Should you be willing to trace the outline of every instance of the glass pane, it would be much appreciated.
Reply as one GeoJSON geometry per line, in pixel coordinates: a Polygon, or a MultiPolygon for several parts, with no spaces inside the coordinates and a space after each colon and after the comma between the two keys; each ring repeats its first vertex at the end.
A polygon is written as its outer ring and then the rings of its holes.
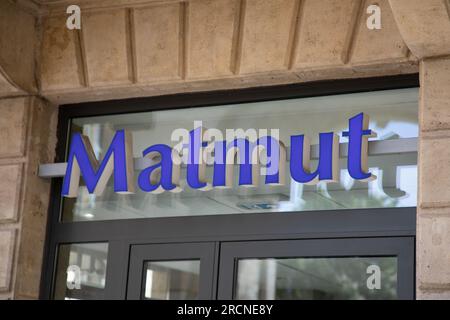
{"type": "Polygon", "coordinates": [[[108,243],[87,243],[83,244],[67,244],[59,246],[55,285],[54,286],[54,299],[77,300],[95,300],[104,298],[104,292],[106,277],[108,247],[108,243]]]}
{"type": "Polygon", "coordinates": [[[145,274],[144,297],[146,299],[169,300],[192,300],[198,298],[199,288],[200,261],[188,260],[184,261],[158,261],[146,262],[144,270],[145,274]]]}
{"type": "Polygon", "coordinates": [[[282,259],[245,259],[239,260],[238,265],[237,281],[234,295],[235,299],[266,300],[282,299],[286,300],[295,299],[315,300],[323,299],[332,300],[361,299],[397,299],[397,259],[393,257],[353,257],[351,258],[304,258],[282,259]]]}
{"type": "MultiPolygon", "coordinates": [[[[348,209],[359,208],[414,207],[417,202],[417,152],[369,156],[369,169],[378,179],[368,182],[355,181],[347,172],[347,158],[340,158],[340,183],[300,184],[291,179],[288,160],[285,164],[286,178],[284,185],[266,185],[261,177],[258,186],[253,188],[238,186],[239,169],[233,170],[234,184],[232,188],[226,189],[215,188],[208,191],[195,190],[186,185],[186,167],[182,165],[180,182],[183,192],[146,193],[137,188],[135,194],[118,194],[113,192],[113,178],[109,180],[105,192],[99,196],[89,194],[82,178],[77,199],[64,199],[62,216],[64,221],[80,221],[222,214],[348,209]]],[[[339,135],[341,143],[348,142],[348,138],[342,136],[342,131],[348,130],[348,119],[361,112],[370,116],[370,128],[379,135],[371,140],[391,140],[418,137],[418,88],[405,89],[253,103],[139,113],[73,119],[71,132],[81,132],[89,137],[97,157],[102,159],[117,129],[126,129],[132,132],[134,158],[142,157],[142,151],[151,145],[163,143],[173,147],[178,143],[171,141],[171,133],[178,128],[193,130],[195,120],[201,120],[206,129],[216,128],[223,132],[227,129],[268,129],[279,129],[279,136],[289,150],[290,135],[306,134],[312,143],[317,145],[319,133],[332,131],[339,135]]],[[[206,181],[211,182],[214,167],[208,166],[206,170],[206,181]]],[[[317,166],[317,160],[312,160],[311,165],[314,171],[317,166]]],[[[135,180],[140,173],[135,171],[135,180]]]]}

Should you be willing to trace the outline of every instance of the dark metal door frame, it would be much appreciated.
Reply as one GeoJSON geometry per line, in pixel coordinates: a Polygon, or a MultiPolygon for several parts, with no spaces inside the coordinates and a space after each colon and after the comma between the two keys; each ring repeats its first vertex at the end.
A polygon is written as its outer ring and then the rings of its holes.
{"type": "Polygon", "coordinates": [[[414,273],[415,237],[379,237],[373,238],[307,239],[298,240],[294,239],[288,240],[236,241],[189,243],[131,245],[128,273],[127,292],[127,299],[137,300],[142,298],[144,280],[143,271],[145,261],[201,260],[200,268],[199,299],[207,299],[232,300],[236,283],[237,271],[237,260],[243,258],[298,258],[305,257],[309,258],[318,257],[322,258],[351,257],[397,257],[397,289],[398,299],[405,300],[414,299],[414,273]]]}
{"type": "Polygon", "coordinates": [[[199,297],[199,299],[208,300],[214,299],[215,295],[214,289],[215,275],[214,269],[216,264],[215,243],[211,242],[206,242],[202,243],[189,243],[167,244],[133,245],[131,249],[129,265],[127,293],[127,299],[138,300],[143,297],[143,290],[144,276],[143,272],[144,266],[144,262],[151,261],[200,260],[199,297]]]}
{"type": "MultiPolygon", "coordinates": [[[[49,267],[53,270],[59,245],[66,243],[109,242],[105,295],[106,299],[125,299],[128,285],[129,264],[128,263],[132,247],[136,245],[216,242],[215,252],[219,251],[219,243],[240,241],[273,240],[326,239],[355,239],[381,237],[415,237],[416,213],[416,208],[386,208],[384,209],[360,209],[331,211],[276,213],[182,217],[126,220],[62,223],[53,234],[52,250],[54,259],[49,267]]],[[[49,299],[52,295],[52,282],[46,282],[49,292],[49,299]]],[[[213,272],[218,273],[216,265],[213,272]]]]}
{"type": "Polygon", "coordinates": [[[218,299],[232,300],[235,287],[237,272],[237,261],[241,258],[280,258],[319,257],[323,258],[332,257],[340,257],[367,256],[371,257],[382,256],[396,256],[398,260],[397,275],[397,290],[398,298],[404,300],[414,299],[414,262],[415,242],[413,237],[399,237],[395,238],[368,238],[334,239],[295,240],[281,241],[260,241],[223,243],[221,246],[221,253],[218,294],[218,299]]]}

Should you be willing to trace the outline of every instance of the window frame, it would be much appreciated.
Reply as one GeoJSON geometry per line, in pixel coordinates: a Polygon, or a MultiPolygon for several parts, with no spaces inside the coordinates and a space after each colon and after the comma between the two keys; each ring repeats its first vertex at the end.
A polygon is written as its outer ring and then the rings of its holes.
{"type": "MultiPolygon", "coordinates": [[[[52,299],[58,247],[61,244],[92,242],[109,242],[105,297],[111,299],[124,299],[126,296],[128,265],[122,261],[128,261],[130,248],[133,244],[236,241],[296,239],[321,239],[365,237],[415,237],[416,229],[416,207],[402,208],[358,209],[290,212],[286,213],[251,213],[239,215],[196,216],[83,222],[64,222],[60,221],[62,178],[53,178],[51,185],[51,192],[40,293],[42,299],[52,299]]],[[[419,75],[412,74],[354,79],[330,80],[263,87],[166,95],[151,97],[69,104],[60,106],[57,135],[58,139],[55,162],[65,162],[70,124],[73,118],[124,114],[129,113],[235,104],[332,95],[419,87],[419,75]]]]}
{"type": "Polygon", "coordinates": [[[219,281],[218,295],[219,299],[230,300],[234,298],[237,282],[238,263],[241,259],[294,258],[332,258],[375,257],[395,257],[397,261],[397,300],[409,300],[414,298],[414,266],[410,264],[413,259],[414,237],[378,237],[376,238],[364,238],[355,240],[347,238],[333,239],[319,239],[263,241],[233,242],[223,244],[221,250],[220,269],[224,271],[219,274],[219,281]]]}

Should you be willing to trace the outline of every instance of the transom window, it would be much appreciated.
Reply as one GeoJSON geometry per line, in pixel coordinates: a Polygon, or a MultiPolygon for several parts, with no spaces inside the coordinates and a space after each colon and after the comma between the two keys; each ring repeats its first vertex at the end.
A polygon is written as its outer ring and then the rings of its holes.
{"type": "MultiPolygon", "coordinates": [[[[351,94],[217,106],[146,112],[107,116],[74,118],[71,123],[71,133],[80,132],[89,137],[97,158],[103,158],[117,129],[127,129],[133,133],[133,157],[142,158],[142,151],[151,145],[163,143],[173,147],[179,142],[170,140],[175,129],[193,130],[195,121],[201,121],[203,127],[217,129],[225,133],[227,129],[253,129],[278,130],[280,139],[289,151],[290,135],[303,134],[309,138],[312,145],[319,143],[319,132],[333,132],[339,135],[340,143],[345,144],[349,140],[341,133],[348,129],[348,119],[362,112],[370,117],[369,128],[378,134],[369,141],[384,141],[375,148],[369,148],[369,169],[378,179],[368,182],[363,182],[352,179],[346,170],[347,160],[343,155],[339,161],[339,183],[321,182],[315,185],[300,184],[289,176],[289,156],[285,162],[286,174],[284,185],[264,185],[264,179],[259,179],[259,186],[252,188],[238,186],[239,169],[233,170],[234,184],[232,188],[204,191],[194,190],[186,185],[186,166],[181,167],[181,187],[183,191],[178,193],[166,192],[159,194],[146,193],[137,188],[134,194],[114,194],[112,177],[104,194],[97,196],[89,193],[85,185],[80,186],[77,199],[64,199],[62,221],[83,221],[201,215],[236,214],[274,212],[291,212],[371,208],[414,207],[417,201],[417,153],[412,149],[404,151],[404,145],[415,145],[418,134],[418,88],[412,88],[351,94]]],[[[206,168],[206,179],[211,181],[213,174],[213,166],[209,164],[206,168]]],[[[318,160],[313,157],[310,167],[315,170],[318,160]]]]}

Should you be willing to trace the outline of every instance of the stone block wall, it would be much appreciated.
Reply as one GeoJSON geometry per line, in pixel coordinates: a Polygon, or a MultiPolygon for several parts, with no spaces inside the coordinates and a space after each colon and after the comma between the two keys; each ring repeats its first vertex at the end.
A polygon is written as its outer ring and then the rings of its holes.
{"type": "Polygon", "coordinates": [[[41,69],[41,95],[58,104],[86,101],[159,95],[172,93],[227,89],[303,82],[317,80],[413,73],[418,71],[417,59],[410,52],[402,38],[387,0],[377,1],[383,11],[383,29],[369,31],[366,26],[368,0],[170,0],[166,1],[104,0],[99,3],[95,1],[79,1],[81,10],[81,30],[68,30],[65,26],[67,1],[48,1],[47,11],[42,16],[42,42],[40,54],[41,69]]]}
{"type": "Polygon", "coordinates": [[[42,99],[30,96],[0,99],[0,271],[0,299],[20,298],[25,299],[34,299],[38,297],[42,264],[50,182],[37,177],[38,164],[53,161],[56,135],[57,109],[42,99]]]}
{"type": "Polygon", "coordinates": [[[424,59],[421,65],[420,137],[419,152],[419,198],[417,222],[417,299],[450,299],[450,148],[450,57],[424,59]]]}

